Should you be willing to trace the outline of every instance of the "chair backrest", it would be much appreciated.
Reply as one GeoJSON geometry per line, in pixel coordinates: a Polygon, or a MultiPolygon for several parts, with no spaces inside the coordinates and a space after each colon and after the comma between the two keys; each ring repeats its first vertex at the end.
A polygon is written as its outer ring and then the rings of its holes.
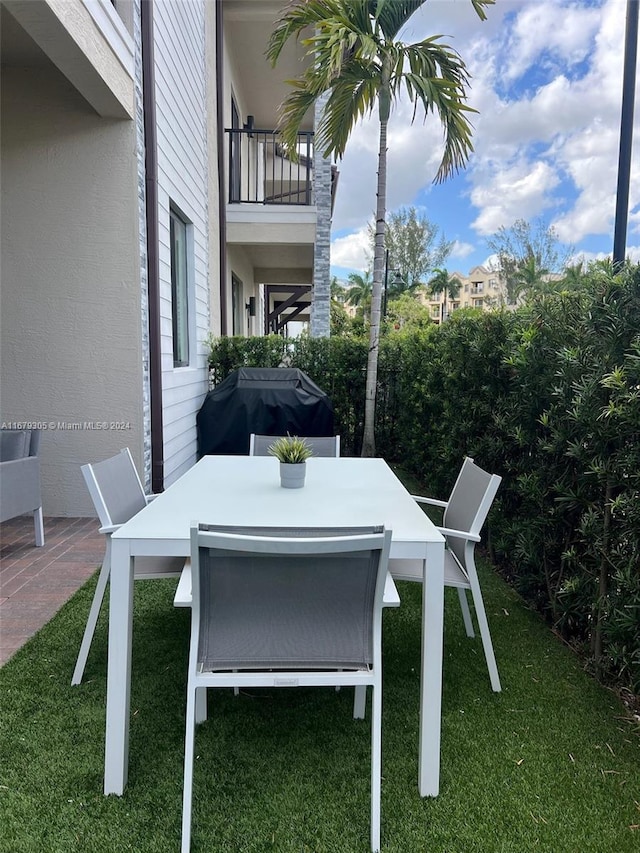
{"type": "Polygon", "coordinates": [[[13,461],[20,459],[38,456],[41,434],[41,430],[36,428],[32,429],[12,429],[4,428],[0,430],[0,461],[13,461]]]}
{"type": "Polygon", "coordinates": [[[381,528],[226,528],[192,524],[191,541],[193,611],[191,660],[197,660],[205,671],[260,669],[278,670],[367,669],[372,666],[374,650],[378,648],[383,593],[392,531],[381,528]],[[197,643],[197,659],[193,655],[197,643]]]}
{"type": "MultiPolygon", "coordinates": [[[[340,436],[331,436],[315,437],[299,436],[312,448],[314,456],[321,457],[339,457],[340,453],[340,436]]],[[[250,436],[250,442],[249,455],[254,456],[264,456],[269,455],[269,449],[280,436],[265,435],[252,433],[250,436]]]]}
{"type": "MultiPolygon", "coordinates": [[[[443,515],[443,524],[445,528],[459,530],[478,535],[483,525],[501,482],[501,477],[490,474],[475,464],[472,458],[465,457],[443,515]]],[[[464,540],[449,536],[447,542],[449,547],[465,566],[464,555],[465,544],[464,540]]]]}
{"type": "Polygon", "coordinates": [[[146,497],[129,449],[125,448],[116,455],[100,462],[83,465],[81,469],[102,527],[113,527],[124,523],[147,505],[146,497]]]}

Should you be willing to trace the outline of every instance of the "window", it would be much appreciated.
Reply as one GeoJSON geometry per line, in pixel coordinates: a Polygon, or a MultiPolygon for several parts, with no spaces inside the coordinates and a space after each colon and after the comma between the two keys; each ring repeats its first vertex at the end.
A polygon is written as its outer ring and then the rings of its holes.
{"type": "Polygon", "coordinates": [[[172,310],[173,354],[174,367],[189,366],[189,323],[188,298],[187,224],[174,210],[170,209],[171,282],[172,310]]]}
{"type": "Polygon", "coordinates": [[[484,300],[481,298],[473,300],[473,307],[478,308],[483,308],[484,300]]]}
{"type": "Polygon", "coordinates": [[[232,335],[244,335],[243,310],[243,288],[241,280],[232,272],[232,335]]]}

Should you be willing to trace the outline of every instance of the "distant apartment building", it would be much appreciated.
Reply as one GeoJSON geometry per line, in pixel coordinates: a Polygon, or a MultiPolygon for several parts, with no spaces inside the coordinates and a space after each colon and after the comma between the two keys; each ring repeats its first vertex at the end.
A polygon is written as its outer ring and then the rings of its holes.
{"type": "Polygon", "coordinates": [[[0,0],[1,96],[0,185],[2,266],[0,368],[2,422],[43,425],[42,456],[44,515],[73,516],[93,513],[80,471],[81,463],[102,459],[128,445],[149,489],[161,490],[197,461],[196,414],[208,389],[207,335],[258,334],[284,330],[290,320],[309,320],[314,334],[328,334],[330,216],[336,177],[329,162],[317,157],[314,147],[315,114],[309,115],[300,135],[298,163],[288,161],[274,134],[278,106],[304,65],[304,47],[292,40],[274,71],[263,54],[284,0],[0,0]],[[83,429],[64,429],[65,424],[83,424],[83,429]]]}
{"type": "MultiPolygon", "coordinates": [[[[470,270],[466,276],[456,271],[450,275],[460,282],[460,290],[453,299],[449,293],[433,295],[423,290],[420,296],[422,303],[428,306],[432,320],[437,323],[450,316],[452,312],[461,308],[474,308],[484,310],[493,310],[497,308],[505,308],[512,310],[523,303],[524,294],[520,294],[515,301],[509,299],[504,276],[501,271],[478,265],[470,270]]],[[[558,273],[547,273],[542,277],[542,281],[552,284],[562,280],[563,276],[558,273]]]]}
{"type": "Polygon", "coordinates": [[[482,265],[478,265],[470,270],[466,276],[457,271],[450,275],[460,283],[459,293],[453,298],[450,293],[433,295],[425,291],[420,296],[421,301],[428,306],[432,320],[438,323],[455,311],[461,308],[474,308],[485,310],[508,305],[508,301],[503,277],[499,271],[488,269],[482,265]]]}

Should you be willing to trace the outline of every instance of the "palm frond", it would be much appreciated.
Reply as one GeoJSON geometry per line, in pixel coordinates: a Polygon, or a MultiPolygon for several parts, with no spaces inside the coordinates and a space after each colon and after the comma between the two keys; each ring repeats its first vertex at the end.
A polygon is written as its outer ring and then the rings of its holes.
{"type": "MultiPolygon", "coordinates": [[[[422,106],[426,118],[431,112],[437,114],[444,129],[444,153],[435,179],[438,183],[464,166],[473,148],[471,142],[472,126],[467,116],[475,111],[464,102],[469,78],[464,63],[455,49],[440,41],[442,36],[432,36],[409,46],[393,38],[408,18],[427,0],[294,0],[283,13],[270,40],[267,54],[274,63],[286,40],[305,31],[302,41],[307,50],[309,63],[304,73],[292,83],[293,89],[281,106],[279,129],[288,154],[295,159],[297,134],[307,112],[318,98],[328,94],[323,115],[318,125],[316,143],[325,155],[343,156],[350,133],[355,123],[366,114],[370,114],[378,100],[382,118],[386,118],[390,101],[396,101],[404,87],[414,105],[414,119],[418,108],[422,106]]],[[[484,17],[484,7],[492,4],[495,0],[471,0],[480,17],[484,17]]]]}
{"type": "Polygon", "coordinates": [[[378,75],[367,69],[360,72],[353,68],[335,81],[325,107],[317,131],[317,142],[326,157],[332,154],[339,158],[343,156],[349,136],[355,123],[365,115],[371,113],[375,106],[380,84],[378,75]]]}
{"type": "Polygon", "coordinates": [[[274,29],[271,34],[265,54],[268,59],[274,67],[285,45],[292,36],[299,37],[302,32],[308,29],[312,31],[323,21],[339,18],[343,12],[341,0],[292,0],[278,19],[274,29]]]}
{"type": "MultiPolygon", "coordinates": [[[[368,0],[369,14],[374,17],[387,42],[393,40],[405,23],[427,0],[368,0]]],[[[476,0],[476,2],[483,2],[483,0],[476,0]]]]}
{"type": "Polygon", "coordinates": [[[294,89],[281,104],[279,120],[277,129],[283,146],[289,158],[296,162],[298,158],[297,152],[298,132],[308,110],[312,108],[317,98],[316,94],[305,89],[296,81],[289,81],[294,89]]]}
{"type": "Polygon", "coordinates": [[[404,46],[404,52],[410,69],[392,82],[393,95],[397,96],[400,86],[404,85],[414,105],[414,117],[416,105],[421,104],[426,117],[431,112],[437,113],[444,129],[444,148],[443,157],[435,179],[439,183],[464,166],[473,149],[471,141],[472,127],[466,116],[476,111],[464,102],[469,77],[465,66],[457,52],[448,45],[438,42],[439,36],[434,36],[413,45],[404,46]]]}
{"type": "Polygon", "coordinates": [[[480,19],[483,21],[487,19],[486,13],[483,7],[490,6],[495,4],[495,0],[471,0],[473,6],[480,19]]]}

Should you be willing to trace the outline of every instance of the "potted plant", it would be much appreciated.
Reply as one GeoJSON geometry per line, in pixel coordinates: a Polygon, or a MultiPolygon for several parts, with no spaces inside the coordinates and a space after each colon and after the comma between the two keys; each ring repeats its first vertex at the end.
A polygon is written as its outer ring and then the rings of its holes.
{"type": "Polygon", "coordinates": [[[313,455],[312,449],[302,437],[288,435],[275,439],[268,452],[280,461],[280,470],[281,486],[285,488],[300,488],[304,486],[306,471],[306,460],[313,455]]]}

